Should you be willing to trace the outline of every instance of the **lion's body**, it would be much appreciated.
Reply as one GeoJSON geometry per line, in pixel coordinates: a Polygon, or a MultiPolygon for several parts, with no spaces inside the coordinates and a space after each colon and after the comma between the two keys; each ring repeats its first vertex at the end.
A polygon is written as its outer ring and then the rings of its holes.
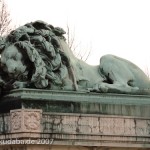
{"type": "MultiPolygon", "coordinates": [[[[82,86],[80,87],[85,86],[86,88],[90,88],[94,89],[91,91],[104,92],[109,92],[130,93],[135,93],[139,90],[149,89],[150,87],[150,81],[149,79],[141,69],[131,62],[122,58],[112,55],[108,55],[102,56],[100,60],[100,64],[96,66],[93,66],[89,65],[81,60],[77,59],[72,53],[71,51],[67,53],[71,56],[72,63],[75,69],[76,77],[77,77],[77,81],[81,82],[82,86]]],[[[62,41],[62,42],[64,46],[66,51],[70,51],[67,49],[67,45],[62,41]]]]}

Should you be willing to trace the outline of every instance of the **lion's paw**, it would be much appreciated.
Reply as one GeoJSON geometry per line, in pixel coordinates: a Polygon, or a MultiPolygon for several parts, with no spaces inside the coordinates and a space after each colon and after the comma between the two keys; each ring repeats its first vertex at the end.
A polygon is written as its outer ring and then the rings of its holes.
{"type": "Polygon", "coordinates": [[[98,83],[96,84],[95,84],[93,88],[90,89],[90,91],[103,93],[107,93],[108,92],[108,88],[106,84],[104,83],[98,83]]]}
{"type": "Polygon", "coordinates": [[[13,84],[13,88],[15,89],[20,88],[24,88],[28,85],[27,84],[26,82],[15,81],[13,84]]]}

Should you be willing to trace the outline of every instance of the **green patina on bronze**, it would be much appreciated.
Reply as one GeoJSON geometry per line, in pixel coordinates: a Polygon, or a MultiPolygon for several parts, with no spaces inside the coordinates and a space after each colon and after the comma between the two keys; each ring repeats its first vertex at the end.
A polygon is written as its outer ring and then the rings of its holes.
{"type": "Polygon", "coordinates": [[[0,44],[1,61],[0,66],[0,83],[2,92],[14,89],[21,88],[32,88],[52,90],[79,91],[84,91],[104,93],[116,93],[139,94],[149,94],[150,82],[147,76],[137,66],[130,62],[124,59],[111,55],[106,55],[100,58],[100,65],[94,66],[89,65],[75,57],[72,52],[69,48],[66,42],[64,37],[65,31],[61,28],[53,26],[42,21],[36,21],[24,25],[11,32],[7,37],[1,37],[0,44]]]}
{"type": "Polygon", "coordinates": [[[150,96],[148,95],[138,95],[120,94],[100,93],[102,94],[96,93],[92,93],[69,91],[48,90],[38,89],[28,89],[22,88],[24,89],[18,89],[10,91],[10,92],[1,98],[0,105],[0,113],[7,113],[11,110],[16,109],[41,109],[44,111],[42,112],[52,113],[57,112],[55,113],[84,114],[95,114],[112,115],[127,116],[146,117],[150,117],[150,96]]]}

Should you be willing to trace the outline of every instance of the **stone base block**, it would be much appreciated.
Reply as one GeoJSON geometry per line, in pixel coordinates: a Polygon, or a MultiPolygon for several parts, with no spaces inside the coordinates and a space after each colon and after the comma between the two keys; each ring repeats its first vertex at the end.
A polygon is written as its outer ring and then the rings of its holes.
{"type": "Polygon", "coordinates": [[[49,149],[72,149],[70,150],[78,149],[109,150],[138,149],[136,150],[145,149],[150,149],[150,118],[137,117],[104,115],[84,114],[58,113],[44,113],[40,110],[34,109],[19,109],[11,111],[6,114],[1,114],[0,119],[0,149],[4,150],[12,148],[12,149],[16,150],[15,147],[28,150],[32,150],[40,148],[44,150],[49,149]]]}
{"type": "Polygon", "coordinates": [[[143,150],[150,149],[150,95],[134,95],[112,94],[102,94],[79,92],[52,91],[33,89],[19,89],[11,91],[2,97],[0,103],[0,150],[50,150],[102,150],[143,150]]]}
{"type": "Polygon", "coordinates": [[[2,97],[0,103],[0,113],[9,113],[10,111],[11,110],[16,109],[20,109],[24,108],[29,109],[42,109],[43,112],[49,112],[66,113],[91,114],[115,115],[127,116],[146,117],[150,117],[150,95],[138,95],[116,94],[112,94],[108,93],[104,94],[104,93],[100,94],[92,93],[65,91],[51,91],[47,90],[31,89],[19,89],[11,91],[2,97]]]}
{"type": "Polygon", "coordinates": [[[42,128],[41,124],[42,110],[31,109],[27,110],[29,109],[20,109],[18,110],[11,110],[10,113],[10,119],[11,123],[10,121],[11,127],[10,125],[11,131],[11,133],[26,132],[41,132],[41,128],[42,128]]]}
{"type": "Polygon", "coordinates": [[[143,150],[147,148],[123,148],[111,147],[113,148],[107,147],[93,147],[77,146],[63,146],[65,145],[61,146],[59,146],[55,145],[57,146],[45,145],[16,145],[18,146],[14,145],[16,146],[5,146],[1,147],[0,145],[0,150],[143,150]]]}

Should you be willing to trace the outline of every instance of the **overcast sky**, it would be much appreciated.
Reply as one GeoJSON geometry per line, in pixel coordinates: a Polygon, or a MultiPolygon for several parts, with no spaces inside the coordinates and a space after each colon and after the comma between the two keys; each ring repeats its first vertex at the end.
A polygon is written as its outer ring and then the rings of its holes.
{"type": "Polygon", "coordinates": [[[91,53],[87,61],[90,64],[94,65],[99,64],[99,60],[102,55],[109,54],[113,54],[124,58],[129,60],[133,62],[137,65],[144,70],[148,67],[150,68],[150,0],[6,0],[12,19],[14,24],[18,25],[22,25],[29,22],[37,20],[42,20],[51,24],[55,26],[59,26],[65,29],[68,22],[71,29],[75,31],[75,35],[76,43],[80,43],[79,47],[87,50],[92,49],[91,53]]]}

